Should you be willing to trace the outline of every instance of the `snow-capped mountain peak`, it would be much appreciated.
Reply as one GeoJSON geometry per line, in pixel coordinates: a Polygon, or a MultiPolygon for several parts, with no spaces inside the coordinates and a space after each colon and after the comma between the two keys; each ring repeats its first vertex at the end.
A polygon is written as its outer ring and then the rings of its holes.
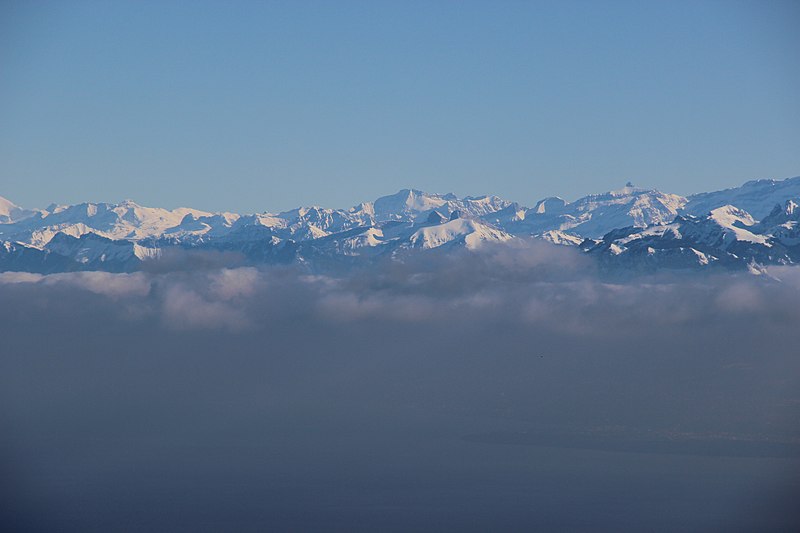
{"type": "Polygon", "coordinates": [[[7,224],[13,222],[19,221],[34,215],[34,211],[21,208],[9,200],[1,196],[0,197],[0,224],[7,224]]]}
{"type": "Polygon", "coordinates": [[[437,248],[447,244],[456,243],[463,243],[467,249],[474,250],[488,243],[496,243],[505,242],[512,239],[511,235],[471,219],[456,218],[440,224],[423,227],[412,234],[409,240],[409,244],[412,248],[427,249],[437,248]]]}
{"type": "Polygon", "coordinates": [[[136,269],[141,262],[158,257],[162,248],[174,247],[233,252],[255,262],[296,262],[306,268],[381,257],[401,258],[414,251],[458,247],[474,250],[489,242],[500,243],[516,238],[534,238],[561,245],[571,245],[615,266],[641,268],[735,266],[800,262],[800,177],[782,181],[756,180],[732,189],[685,197],[631,185],[604,193],[587,195],[570,203],[558,197],[544,198],[531,208],[490,195],[459,197],[451,193],[433,194],[411,188],[345,209],[306,206],[279,213],[240,214],[207,212],[188,208],[168,209],[145,207],[130,199],[117,203],[87,203],[48,206],[45,210],[25,210],[0,197],[0,271],[12,268],[45,271],[84,269],[136,269]],[[761,215],[746,208],[753,204],[761,215]]]}
{"type": "Polygon", "coordinates": [[[702,215],[724,205],[733,205],[748,212],[756,219],[761,219],[769,215],[775,205],[783,205],[788,198],[800,198],[800,176],[783,180],[765,179],[747,181],[741,186],[718,191],[695,194],[689,197],[687,203],[684,207],[684,212],[695,215],[702,215]]]}
{"type": "Polygon", "coordinates": [[[533,209],[533,213],[542,215],[547,214],[558,214],[562,213],[567,203],[566,201],[559,197],[548,197],[537,202],[533,209]]]}
{"type": "Polygon", "coordinates": [[[374,213],[378,221],[407,219],[413,220],[420,214],[442,207],[448,202],[440,195],[428,194],[416,189],[403,189],[394,194],[378,198],[373,204],[374,213]]]}
{"type": "Polygon", "coordinates": [[[586,237],[599,238],[615,228],[630,226],[643,227],[654,224],[662,224],[670,222],[677,214],[687,200],[683,197],[658,191],[626,186],[619,190],[585,196],[572,202],[567,202],[557,197],[546,198],[540,201],[522,217],[510,222],[506,229],[514,233],[526,233],[532,235],[538,235],[550,231],[566,231],[586,237]]]}

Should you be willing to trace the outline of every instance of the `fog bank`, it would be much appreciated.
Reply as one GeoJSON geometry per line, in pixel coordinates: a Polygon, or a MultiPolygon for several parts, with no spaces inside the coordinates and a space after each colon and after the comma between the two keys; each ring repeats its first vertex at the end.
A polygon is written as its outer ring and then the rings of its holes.
{"type": "Polygon", "coordinates": [[[423,262],[381,265],[345,277],[317,276],[291,269],[206,268],[114,274],[92,272],[50,275],[0,273],[0,466],[4,521],[21,530],[63,531],[152,530],[507,530],[796,530],[800,525],[795,503],[800,490],[800,305],[800,278],[794,269],[773,269],[771,279],[740,275],[693,275],[608,281],[578,256],[557,249],[537,248],[429,258],[423,262]]]}

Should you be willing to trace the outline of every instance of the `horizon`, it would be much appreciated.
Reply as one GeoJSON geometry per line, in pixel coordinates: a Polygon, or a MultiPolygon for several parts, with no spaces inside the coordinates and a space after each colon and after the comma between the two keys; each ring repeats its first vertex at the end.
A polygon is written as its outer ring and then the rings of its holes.
{"type": "Polygon", "coordinates": [[[297,205],[279,210],[243,211],[239,212],[227,210],[204,209],[191,205],[184,204],[170,205],[141,203],[135,198],[125,198],[117,200],[84,200],[71,204],[52,201],[42,205],[22,205],[11,198],[0,193],[0,199],[4,199],[19,208],[33,210],[76,205],[83,203],[116,205],[131,202],[141,207],[164,209],[168,210],[191,209],[213,213],[257,214],[263,213],[276,214],[288,212],[300,208],[318,208],[345,211],[359,206],[364,203],[369,203],[383,197],[393,196],[404,191],[418,192],[435,196],[446,196],[451,194],[460,199],[475,199],[487,197],[497,197],[503,200],[519,203],[523,207],[532,208],[540,201],[552,198],[563,199],[569,204],[588,196],[600,195],[621,190],[628,187],[644,191],[651,191],[677,195],[688,198],[692,196],[709,192],[717,192],[740,187],[748,183],[766,181],[780,182],[800,178],[800,175],[780,178],[756,178],[747,180],[736,185],[727,186],[719,189],[697,191],[690,194],[682,194],[674,191],[642,186],[633,180],[628,180],[622,187],[601,191],[590,191],[571,198],[558,194],[539,198],[530,202],[521,201],[515,198],[507,198],[490,192],[481,194],[468,194],[464,195],[451,191],[443,192],[427,190],[415,187],[404,187],[394,192],[380,195],[374,198],[357,201],[345,206],[337,206],[316,204],[304,205],[297,205]]]}

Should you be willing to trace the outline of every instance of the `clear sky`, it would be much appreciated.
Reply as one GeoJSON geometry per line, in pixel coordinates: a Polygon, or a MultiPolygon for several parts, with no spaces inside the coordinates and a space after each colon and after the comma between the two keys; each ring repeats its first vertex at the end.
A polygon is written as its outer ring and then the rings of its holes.
{"type": "Polygon", "coordinates": [[[0,194],[26,207],[43,207],[51,202],[114,201],[131,198],[146,205],[240,211],[280,210],[307,204],[344,207],[407,187],[463,195],[496,194],[530,205],[545,195],[576,196],[622,187],[626,181],[683,194],[738,185],[749,178],[800,176],[800,2],[641,2],[456,2],[150,1],[54,2],[0,0],[0,194]]]}

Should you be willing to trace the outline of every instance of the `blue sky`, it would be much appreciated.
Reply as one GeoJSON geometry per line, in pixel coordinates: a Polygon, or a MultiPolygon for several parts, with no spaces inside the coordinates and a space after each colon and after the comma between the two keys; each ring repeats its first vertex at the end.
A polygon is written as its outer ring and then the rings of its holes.
{"type": "Polygon", "coordinates": [[[492,193],[529,204],[549,194],[570,198],[620,187],[627,181],[683,194],[737,185],[751,178],[800,176],[800,2],[202,2],[13,2],[0,2],[0,195],[30,208],[56,202],[136,200],[147,205],[243,211],[281,210],[310,203],[341,208],[407,187],[466,195],[492,193]]]}

